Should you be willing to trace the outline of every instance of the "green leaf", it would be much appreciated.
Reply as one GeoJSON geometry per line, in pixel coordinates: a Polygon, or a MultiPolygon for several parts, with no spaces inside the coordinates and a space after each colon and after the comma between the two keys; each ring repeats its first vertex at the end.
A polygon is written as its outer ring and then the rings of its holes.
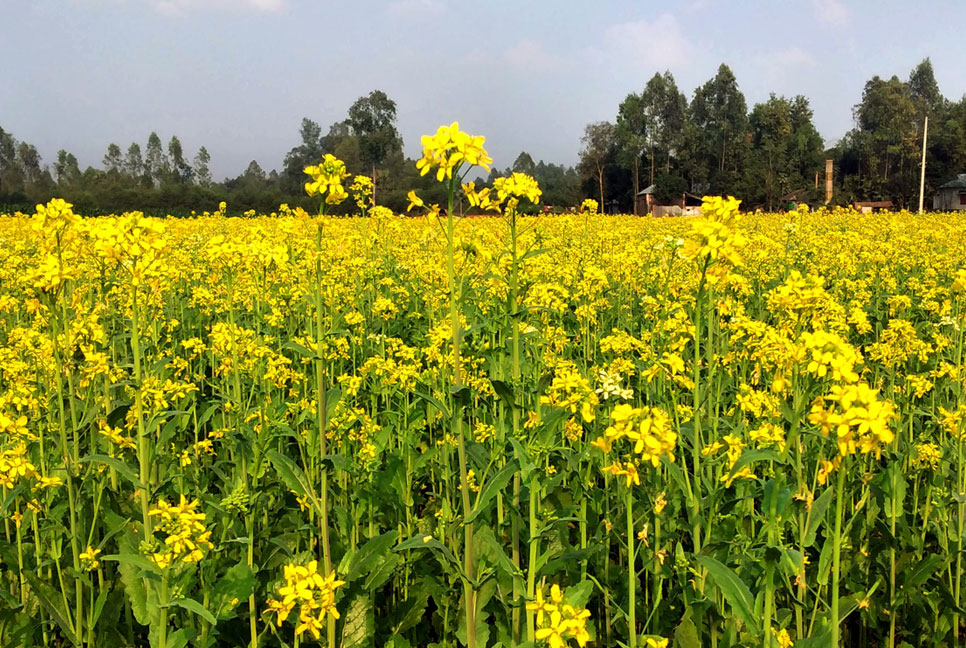
{"type": "Polygon", "coordinates": [[[728,475],[729,478],[734,476],[743,468],[753,463],[766,460],[781,464],[787,463],[775,451],[765,450],[745,450],[731,468],[728,475]]]}
{"type": "Polygon", "coordinates": [[[304,346],[293,341],[289,341],[284,344],[282,348],[294,351],[300,356],[313,359],[318,359],[319,357],[317,353],[304,346]]]}
{"type": "Polygon", "coordinates": [[[403,610],[401,617],[399,621],[394,628],[393,634],[398,635],[413,627],[423,620],[425,609],[428,603],[429,593],[425,588],[421,588],[410,594],[409,598],[401,603],[398,607],[403,610]]]}
{"type": "Polygon", "coordinates": [[[928,581],[935,572],[946,560],[940,555],[935,554],[931,554],[920,561],[917,567],[910,572],[903,572],[909,574],[903,579],[902,584],[903,592],[910,595],[918,588],[928,581]]]}
{"type": "Polygon", "coordinates": [[[80,646],[81,643],[68,622],[63,610],[57,602],[59,598],[51,587],[42,581],[30,570],[22,570],[22,574],[31,587],[33,593],[41,605],[60,628],[66,638],[75,646],[80,646]]]}
{"type": "Polygon", "coordinates": [[[100,560],[112,561],[135,567],[140,570],[151,574],[160,575],[160,571],[155,564],[143,556],[136,554],[124,553],[122,554],[114,554],[103,556],[100,560]]]}
{"type": "Polygon", "coordinates": [[[512,385],[510,383],[500,380],[491,379],[490,381],[495,393],[502,399],[507,407],[512,409],[516,407],[515,399],[512,385]]]}
{"type": "Polygon", "coordinates": [[[567,588],[564,597],[567,602],[573,606],[581,608],[585,607],[594,589],[594,582],[587,580],[582,581],[567,588]]]}
{"type": "Polygon", "coordinates": [[[670,461],[670,459],[666,456],[662,456],[661,461],[663,466],[668,469],[669,474],[681,492],[685,494],[689,493],[688,485],[682,470],[678,464],[670,461]]]}
{"type": "MultiPolygon", "coordinates": [[[[490,614],[485,607],[496,591],[496,580],[490,580],[483,584],[476,592],[476,624],[475,633],[477,646],[488,646],[493,644],[489,641],[490,633],[490,624],[489,620],[490,614]]],[[[460,597],[459,626],[456,631],[456,636],[462,644],[466,645],[467,634],[466,629],[466,601],[465,597],[460,597]]]]}
{"type": "Polygon", "coordinates": [[[809,547],[814,543],[817,530],[824,520],[826,512],[834,494],[834,489],[827,488],[818,499],[814,500],[809,514],[807,531],[805,537],[804,546],[809,547]]]}
{"type": "Polygon", "coordinates": [[[223,402],[214,402],[207,407],[200,418],[198,419],[197,424],[199,428],[203,428],[210,419],[215,412],[219,410],[219,408],[223,407],[223,402]]]}
{"type": "Polygon", "coordinates": [[[473,510],[466,520],[466,523],[471,523],[483,512],[484,508],[506,485],[517,471],[518,467],[517,461],[514,459],[507,462],[505,466],[495,475],[486,481],[478,497],[473,510]]]}
{"type": "Polygon", "coordinates": [[[490,526],[483,526],[474,533],[474,541],[477,546],[478,555],[485,557],[499,569],[511,577],[519,579],[519,583],[523,584],[523,572],[515,566],[505,550],[505,544],[497,540],[490,526]]]}
{"type": "Polygon", "coordinates": [[[187,643],[197,635],[195,628],[183,628],[169,634],[166,638],[165,648],[183,648],[189,644],[187,643]]]}
{"type": "Polygon", "coordinates": [[[399,536],[399,531],[393,530],[372,538],[354,552],[347,555],[348,560],[343,560],[341,567],[345,575],[342,579],[349,583],[361,577],[368,575],[379,563],[379,559],[385,556],[396,543],[399,536]]]}
{"type": "Polygon", "coordinates": [[[364,584],[364,588],[371,591],[379,588],[396,572],[403,559],[400,555],[392,553],[379,559],[378,563],[369,573],[364,584]]]}
{"type": "MultiPolygon", "coordinates": [[[[123,553],[119,555],[118,568],[124,586],[123,590],[129,600],[135,619],[142,625],[156,624],[159,618],[159,610],[157,604],[157,598],[153,589],[148,588],[144,576],[147,572],[135,563],[132,559],[139,556],[133,553],[133,540],[130,534],[126,534],[120,537],[119,547],[123,553]]],[[[106,560],[113,557],[106,556],[101,559],[106,560]]],[[[153,564],[149,566],[156,568],[153,564]]]]}
{"type": "Polygon", "coordinates": [[[231,612],[238,603],[232,604],[232,601],[246,601],[254,590],[255,582],[254,574],[247,564],[243,562],[232,567],[222,576],[218,580],[212,589],[209,606],[214,616],[218,619],[223,620],[232,617],[231,612]]]}
{"type": "Polygon", "coordinates": [[[831,637],[832,627],[823,617],[817,629],[813,631],[810,637],[798,639],[794,644],[795,648],[828,648],[831,642],[831,637]]]}
{"type": "Polygon", "coordinates": [[[354,597],[344,614],[345,619],[343,629],[342,648],[354,648],[358,646],[367,646],[371,644],[371,639],[374,633],[374,620],[370,599],[366,595],[360,594],[354,597]]]}
{"type": "Polygon", "coordinates": [[[437,409],[444,418],[451,418],[447,407],[440,401],[434,397],[426,393],[418,391],[414,391],[412,394],[432,405],[437,409]]]}
{"type": "Polygon", "coordinates": [[[281,479],[286,486],[300,496],[308,499],[321,514],[321,506],[316,498],[302,469],[290,458],[274,450],[270,450],[266,454],[281,479]]]}
{"type": "Polygon", "coordinates": [[[530,258],[549,252],[551,248],[540,248],[536,249],[530,250],[520,257],[519,256],[518,262],[522,262],[530,258]]]}
{"type": "Polygon", "coordinates": [[[832,534],[828,534],[820,552],[817,579],[818,584],[823,586],[827,584],[831,568],[831,562],[833,550],[834,538],[832,534]]]}
{"type": "Polygon", "coordinates": [[[116,458],[98,454],[94,454],[79,458],[78,463],[97,463],[106,465],[114,469],[116,472],[129,481],[138,489],[144,488],[138,476],[135,472],[133,468],[126,463],[116,458]]]}
{"type": "Polygon", "coordinates": [[[109,594],[110,594],[111,590],[107,588],[102,588],[99,592],[96,600],[95,601],[91,623],[92,627],[95,627],[102,613],[109,594]]]}
{"type": "Polygon", "coordinates": [[[412,648],[411,643],[403,636],[396,634],[390,638],[388,642],[385,644],[384,648],[412,648]]]}
{"type": "Polygon", "coordinates": [[[332,418],[332,415],[336,407],[342,396],[342,391],[339,386],[335,386],[326,391],[326,406],[327,418],[332,418]]]}
{"type": "Polygon", "coordinates": [[[168,606],[176,606],[187,610],[199,616],[213,626],[217,625],[217,620],[202,604],[195,600],[190,598],[178,598],[170,601],[168,606]]]}
{"type": "Polygon", "coordinates": [[[0,514],[4,514],[12,503],[19,497],[24,490],[23,486],[18,485],[7,493],[7,495],[4,500],[2,506],[0,506],[0,514]]]}
{"type": "Polygon", "coordinates": [[[792,499],[791,492],[788,488],[784,486],[784,479],[780,476],[776,479],[769,479],[765,482],[763,490],[762,507],[762,512],[767,520],[777,525],[780,524],[785,509],[792,499]]]}
{"type": "Polygon", "coordinates": [[[734,571],[710,556],[698,556],[697,560],[706,568],[714,581],[714,583],[731,606],[735,614],[745,625],[747,630],[757,635],[760,625],[754,617],[754,598],[746,584],[740,579],[734,571]]]}
{"type": "Polygon", "coordinates": [[[674,635],[674,648],[701,648],[701,645],[697,629],[691,617],[691,610],[689,607],[682,618],[681,622],[675,630],[674,635]]]}
{"type": "Polygon", "coordinates": [[[455,572],[465,579],[466,577],[462,570],[462,565],[450,549],[449,549],[438,540],[431,536],[427,536],[417,535],[401,543],[395,547],[394,551],[398,552],[407,550],[420,549],[428,549],[444,559],[439,561],[443,566],[453,568],[455,572]]]}

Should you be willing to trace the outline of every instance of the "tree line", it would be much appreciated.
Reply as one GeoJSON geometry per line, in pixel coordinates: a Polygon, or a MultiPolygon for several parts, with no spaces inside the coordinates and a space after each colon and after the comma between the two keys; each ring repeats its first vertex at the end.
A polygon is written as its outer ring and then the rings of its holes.
{"type": "Polygon", "coordinates": [[[714,77],[695,90],[689,102],[669,72],[655,74],[639,93],[632,92],[619,104],[615,121],[588,123],[583,134],[579,166],[582,194],[595,198],[609,210],[632,211],[635,206],[634,196],[651,184],[658,201],[667,202],[686,194],[730,194],[743,199],[746,206],[775,210],[788,201],[824,204],[825,159],[834,160],[834,203],[842,204],[862,200],[890,200],[897,206],[908,207],[918,202],[924,120],[928,115],[926,194],[958,173],[966,173],[966,96],[957,102],[943,98],[928,57],[915,67],[906,81],[874,77],[866,83],[860,102],[854,107],[854,128],[828,149],[813,123],[813,113],[808,99],[800,95],[791,98],[773,95],[749,109],[732,70],[722,63],[714,77]]]}
{"type": "MultiPolygon", "coordinates": [[[[732,70],[722,63],[713,78],[694,90],[690,102],[669,72],[655,74],[639,92],[632,92],[619,104],[615,120],[587,124],[576,168],[537,160],[522,151],[508,169],[493,169],[488,178],[476,178],[478,185],[489,184],[497,176],[517,171],[535,176],[543,190],[543,205],[567,209],[592,196],[608,211],[634,212],[638,192],[652,184],[657,200],[668,201],[686,194],[730,194],[741,198],[747,207],[781,208],[788,200],[824,203],[824,159],[834,160],[835,204],[863,200],[891,200],[899,207],[917,203],[923,122],[928,115],[930,125],[927,149],[927,193],[958,173],[966,173],[966,96],[957,102],[943,98],[928,57],[915,67],[906,81],[874,77],[866,83],[860,102],[853,108],[855,127],[829,149],[817,131],[808,98],[773,95],[749,109],[732,70]]],[[[23,208],[59,195],[89,213],[134,210],[180,213],[215,208],[224,199],[233,209],[269,212],[282,203],[313,209],[317,206],[303,194],[304,168],[329,152],[343,160],[351,173],[372,176],[377,202],[398,211],[406,210],[408,190],[417,189],[425,199],[442,202],[439,184],[419,175],[412,160],[405,157],[396,122],[396,103],[377,89],[350,105],[345,117],[324,129],[312,119],[303,118],[299,132],[301,142],[287,153],[278,170],[265,171],[254,159],[240,175],[216,183],[210,173],[211,156],[204,145],[190,158],[176,135],[166,143],[153,131],[143,147],[137,141],[125,148],[110,143],[100,165],[81,170],[75,155],[60,149],[53,164],[44,164],[36,148],[0,128],[0,208],[23,208]]],[[[348,201],[341,209],[352,212],[354,205],[348,201]]]]}

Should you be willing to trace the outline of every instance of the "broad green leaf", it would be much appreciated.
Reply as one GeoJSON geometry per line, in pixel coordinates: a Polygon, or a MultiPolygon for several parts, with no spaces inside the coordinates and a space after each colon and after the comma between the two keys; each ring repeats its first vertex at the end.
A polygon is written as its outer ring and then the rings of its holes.
{"type": "Polygon", "coordinates": [[[218,619],[226,619],[231,617],[231,612],[240,602],[247,601],[254,589],[256,582],[255,576],[246,563],[242,562],[234,566],[222,575],[218,579],[211,591],[209,607],[213,615],[218,619]]]}
{"type": "Polygon", "coordinates": [[[512,409],[517,406],[515,400],[513,388],[510,383],[500,380],[491,379],[490,381],[495,393],[500,397],[508,408],[512,409]]]}
{"type": "Polygon", "coordinates": [[[717,587],[731,606],[736,616],[744,623],[747,631],[757,634],[760,626],[754,615],[754,598],[746,584],[740,579],[734,571],[710,556],[698,556],[697,560],[707,569],[717,587]]]}
{"type": "Polygon", "coordinates": [[[588,580],[584,580],[567,588],[564,597],[568,603],[576,607],[585,607],[594,589],[594,583],[588,580]]]}
{"type": "Polygon", "coordinates": [[[103,611],[106,602],[111,591],[109,588],[102,588],[98,593],[97,599],[95,600],[91,622],[92,626],[96,627],[98,621],[103,611]]]}
{"type": "Polygon", "coordinates": [[[7,492],[7,494],[0,509],[0,514],[5,514],[10,505],[25,491],[23,486],[19,485],[7,492]]]}
{"type": "Polygon", "coordinates": [[[517,471],[518,467],[517,461],[514,459],[507,462],[505,466],[495,475],[487,480],[478,496],[473,510],[470,515],[466,520],[467,523],[473,522],[483,511],[487,505],[506,485],[517,471]]]}
{"type": "Polygon", "coordinates": [[[674,648],[702,648],[698,632],[696,627],[691,617],[691,610],[689,607],[685,612],[680,623],[675,630],[674,635],[674,648]]]}
{"type": "Polygon", "coordinates": [[[168,605],[180,607],[189,611],[199,616],[213,626],[217,624],[217,620],[202,604],[195,600],[190,598],[178,598],[170,601],[168,605]]]}
{"type": "Polygon", "coordinates": [[[418,391],[414,391],[412,394],[425,401],[437,409],[444,419],[450,418],[449,411],[447,407],[439,400],[432,396],[426,393],[418,391]]]}
{"type": "Polygon", "coordinates": [[[108,561],[113,561],[134,567],[140,570],[151,574],[160,575],[160,571],[156,565],[148,559],[141,555],[125,553],[123,554],[112,554],[101,557],[101,560],[108,561]]]}
{"type": "Polygon", "coordinates": [[[289,489],[295,492],[299,496],[307,498],[314,506],[317,510],[321,512],[321,505],[317,500],[302,469],[290,458],[272,449],[266,453],[270,461],[281,479],[289,489]]]}
{"type": "Polygon", "coordinates": [[[920,561],[916,567],[910,571],[902,573],[906,574],[902,580],[902,586],[904,593],[908,596],[912,595],[916,589],[926,583],[939,567],[945,563],[945,557],[935,554],[930,554],[920,561]]]}
{"type": "Polygon", "coordinates": [[[420,588],[411,593],[408,599],[402,602],[397,608],[402,610],[401,618],[396,624],[393,630],[393,634],[398,635],[413,627],[423,620],[425,609],[428,603],[429,593],[425,588],[420,588]]]}
{"type": "Polygon", "coordinates": [[[41,605],[59,627],[64,636],[75,646],[82,645],[68,621],[61,604],[61,599],[50,586],[43,582],[30,570],[24,570],[22,574],[31,587],[33,595],[37,598],[41,605]]]}
{"type": "Polygon", "coordinates": [[[396,543],[399,536],[398,531],[393,530],[370,539],[363,545],[350,554],[346,554],[347,559],[343,559],[340,569],[344,574],[343,578],[348,584],[363,576],[367,576],[378,563],[379,559],[387,555],[396,543]]]}
{"type": "Polygon", "coordinates": [[[165,648],[183,648],[197,635],[197,631],[193,628],[182,628],[171,633],[166,637],[165,648]]]}
{"type": "Polygon", "coordinates": [[[78,461],[81,463],[99,463],[111,467],[120,475],[132,483],[138,489],[142,488],[142,483],[132,467],[119,459],[99,454],[94,454],[81,457],[78,461]]]}
{"type": "Polygon", "coordinates": [[[364,588],[368,590],[374,590],[380,588],[397,570],[403,559],[399,554],[392,553],[379,559],[378,563],[369,573],[364,583],[364,588]]]}
{"type": "Polygon", "coordinates": [[[485,526],[478,529],[474,535],[474,541],[480,556],[486,557],[494,566],[513,578],[519,578],[522,585],[523,572],[515,566],[509,556],[506,554],[505,545],[496,539],[492,529],[489,527],[485,526]]]}
{"type": "Polygon", "coordinates": [[[769,450],[745,450],[729,471],[728,476],[732,477],[738,473],[743,468],[759,461],[772,461],[776,463],[783,464],[787,462],[779,454],[769,450]]]}
{"type": "Polygon", "coordinates": [[[374,618],[371,603],[367,595],[357,594],[345,609],[342,641],[341,648],[352,648],[371,645],[371,639],[374,633],[374,618]]]}
{"type": "Polygon", "coordinates": [[[306,358],[318,359],[318,354],[304,346],[293,341],[287,341],[281,348],[291,350],[299,355],[306,358]]]}
{"type": "Polygon", "coordinates": [[[804,544],[806,547],[810,546],[814,543],[817,530],[824,520],[826,512],[834,494],[834,488],[827,488],[818,499],[814,500],[808,518],[808,526],[804,544]]]}

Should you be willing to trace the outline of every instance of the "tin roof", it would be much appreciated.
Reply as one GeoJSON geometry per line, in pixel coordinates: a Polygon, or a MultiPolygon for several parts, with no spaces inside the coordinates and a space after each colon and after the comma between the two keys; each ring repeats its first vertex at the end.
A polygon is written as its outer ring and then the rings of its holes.
{"type": "Polygon", "coordinates": [[[966,189],[966,174],[959,174],[956,179],[950,181],[944,184],[939,187],[941,189],[966,189]]]}

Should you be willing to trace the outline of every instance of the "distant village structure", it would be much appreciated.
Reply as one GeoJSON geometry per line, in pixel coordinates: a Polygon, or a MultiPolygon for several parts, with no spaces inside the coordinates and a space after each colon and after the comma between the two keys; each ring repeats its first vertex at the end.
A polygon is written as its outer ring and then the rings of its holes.
{"type": "Polygon", "coordinates": [[[933,197],[933,209],[939,211],[966,210],[966,174],[959,174],[957,178],[940,186],[937,190],[933,197]]]}
{"type": "Polygon", "coordinates": [[[853,203],[853,208],[862,213],[871,213],[877,211],[889,211],[894,209],[894,204],[892,200],[883,200],[881,201],[857,201],[853,203]]]}
{"type": "Polygon", "coordinates": [[[670,201],[659,201],[656,195],[657,185],[653,184],[638,193],[636,197],[638,214],[643,215],[648,214],[652,216],[697,216],[701,214],[701,197],[684,192],[680,198],[676,198],[670,201]]]}

